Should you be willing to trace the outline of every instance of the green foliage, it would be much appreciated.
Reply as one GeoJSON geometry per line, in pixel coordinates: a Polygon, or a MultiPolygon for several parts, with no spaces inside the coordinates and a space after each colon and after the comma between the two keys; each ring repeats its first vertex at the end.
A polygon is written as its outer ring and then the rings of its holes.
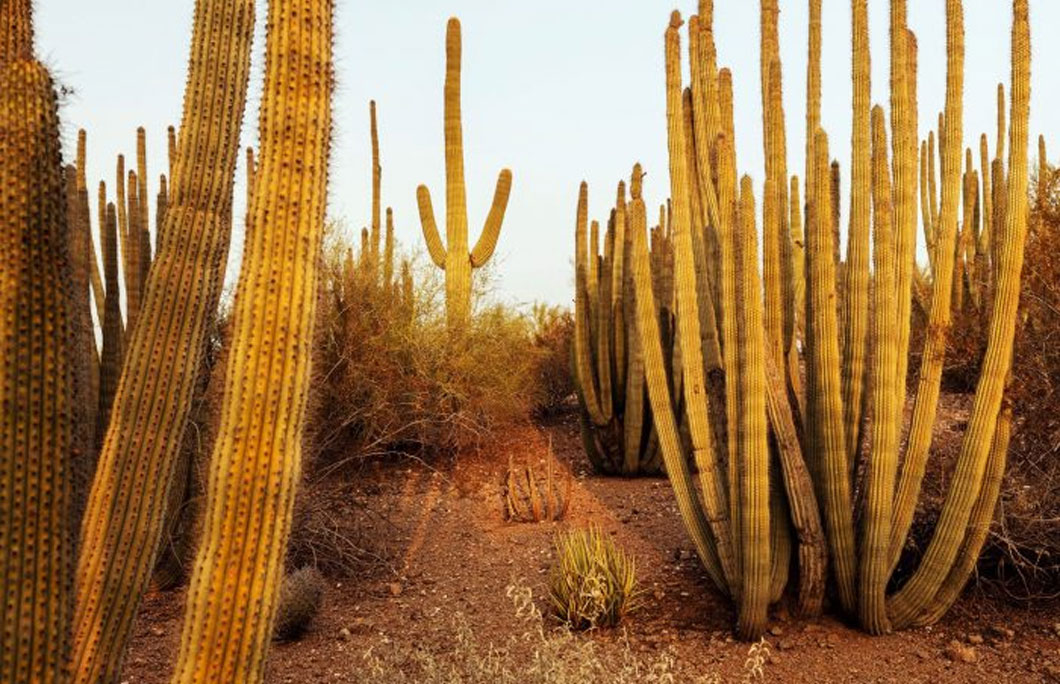
{"type": "Polygon", "coordinates": [[[594,525],[588,529],[577,529],[559,534],[555,543],[556,560],[549,577],[549,591],[551,604],[556,617],[564,624],[573,629],[587,629],[616,626],[638,607],[640,591],[637,585],[634,559],[615,544],[613,540],[594,525]]]}

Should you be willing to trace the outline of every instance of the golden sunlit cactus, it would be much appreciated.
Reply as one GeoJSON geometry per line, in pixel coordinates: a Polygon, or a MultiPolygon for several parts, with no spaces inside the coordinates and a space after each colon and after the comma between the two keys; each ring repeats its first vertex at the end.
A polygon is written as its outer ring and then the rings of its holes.
{"type": "Polygon", "coordinates": [[[459,20],[454,17],[448,21],[446,39],[446,74],[444,94],[444,116],[446,183],[446,242],[444,246],[438,231],[429,191],[424,184],[417,188],[417,199],[423,234],[431,257],[436,265],[445,270],[447,319],[450,330],[457,330],[465,326],[470,319],[472,270],[486,264],[495,250],[511,189],[512,175],[510,170],[504,168],[499,175],[491,207],[481,234],[473,249],[469,251],[467,206],[465,186],[460,84],[461,72],[461,29],[459,20]]]}
{"type": "Polygon", "coordinates": [[[102,346],[100,358],[100,380],[96,432],[97,450],[101,448],[110,418],[112,405],[122,370],[124,358],[123,345],[124,333],[120,301],[117,225],[115,204],[106,202],[105,186],[101,183],[99,205],[104,208],[104,218],[100,226],[100,243],[102,248],[106,294],[102,331],[102,346]]]}
{"type": "MultiPolygon", "coordinates": [[[[870,106],[867,2],[852,0],[854,97],[851,208],[846,259],[840,259],[839,164],[829,159],[827,134],[820,128],[820,2],[810,1],[809,150],[804,254],[798,179],[782,176],[781,93],[775,3],[761,3],[765,178],[763,281],[759,281],[754,201],[748,178],[737,193],[730,72],[716,69],[708,16],[689,20],[692,89],[682,92],[677,13],[666,33],[666,91],[671,197],[648,241],[640,188],[629,207],[628,256],[634,278],[636,342],[642,354],[654,433],[686,528],[712,582],[738,602],[738,634],[753,638],[765,628],[766,606],[784,591],[788,521],[798,542],[799,611],[811,614],[820,610],[827,559],[832,563],[840,605],[872,634],[934,621],[952,604],[974,566],[995,505],[1011,421],[1001,406],[1011,354],[1026,219],[1029,46],[1027,0],[1014,0],[1012,116],[1009,130],[1009,180],[999,159],[980,171],[961,159],[964,40],[962,0],[946,0],[947,103],[939,124],[941,180],[935,184],[936,134],[917,148],[917,40],[906,25],[906,2],[891,3],[891,136],[882,108],[870,106]],[[954,480],[928,553],[912,577],[887,593],[913,517],[935,420],[957,262],[970,274],[961,284],[991,322],[983,371],[954,480]],[[914,286],[927,323],[908,440],[901,442],[914,286]],[[931,276],[923,276],[915,261],[916,223],[923,219],[931,276]],[[699,471],[698,492],[688,466],[690,450],[699,471]],[[965,240],[956,241],[963,195],[965,240]],[[714,363],[725,388],[711,391],[714,363]],[[873,415],[870,434],[861,436],[867,414],[873,415]],[[781,345],[776,347],[778,295],[781,345]],[[778,193],[778,180],[791,192],[778,193]],[[805,310],[804,331],[797,314],[805,310]]],[[[585,310],[574,342],[581,367],[591,369],[600,356],[591,336],[608,323],[597,315],[602,307],[595,250],[585,253],[585,195],[579,200],[578,303],[585,310]]],[[[610,409],[599,395],[587,410],[608,417],[610,409]]],[[[605,240],[603,266],[613,252],[605,240]]],[[[990,160],[982,142],[980,159],[990,160]]]]}
{"type": "MultiPolygon", "coordinates": [[[[197,0],[180,139],[164,233],[172,238],[154,266],[140,309],[140,316],[152,324],[128,329],[125,364],[117,390],[82,529],[81,554],[78,560],[74,650],[75,682],[115,681],[138,605],[149,580],[161,535],[166,497],[189,410],[208,320],[217,306],[222,283],[220,275],[228,253],[234,171],[247,88],[254,9],[251,0],[232,2],[197,0]]],[[[136,272],[126,264],[126,275],[136,272]]]]}
{"type": "Polygon", "coordinates": [[[0,349],[0,555],[0,682],[65,682],[69,680],[70,620],[73,608],[72,573],[75,548],[71,517],[74,479],[73,450],[86,447],[74,441],[74,420],[82,418],[73,402],[76,312],[72,310],[70,268],[68,261],[67,222],[56,90],[48,72],[33,56],[33,31],[29,1],[11,0],[0,4],[0,349]]]}
{"type": "Polygon", "coordinates": [[[332,3],[328,0],[271,0],[269,8],[264,89],[260,117],[260,160],[253,202],[247,217],[253,242],[246,247],[235,303],[221,417],[211,462],[204,529],[192,577],[174,682],[261,682],[280,590],[295,488],[300,473],[302,428],[309,390],[310,351],[317,294],[318,264],[323,239],[331,127],[332,65],[332,3]],[[259,323],[264,320],[275,321],[276,329],[263,335],[259,323]]]}

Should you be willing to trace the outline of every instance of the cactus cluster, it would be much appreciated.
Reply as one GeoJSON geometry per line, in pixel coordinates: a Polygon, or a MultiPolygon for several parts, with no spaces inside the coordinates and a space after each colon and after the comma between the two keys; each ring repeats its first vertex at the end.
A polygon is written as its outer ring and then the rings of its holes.
{"type": "MultiPolygon", "coordinates": [[[[609,374],[628,367],[611,347],[617,321],[632,317],[643,360],[653,430],[687,530],[713,582],[738,604],[737,633],[754,639],[765,629],[768,605],[784,593],[793,545],[797,553],[799,611],[811,615],[820,612],[828,578],[840,606],[872,634],[932,621],[947,611],[974,567],[995,503],[1012,421],[1001,405],[1011,357],[1026,224],[1029,25],[1027,0],[1013,0],[1011,112],[1006,123],[1000,103],[997,157],[990,164],[984,135],[978,172],[969,149],[962,164],[964,53],[962,0],[946,0],[947,86],[938,139],[941,173],[935,174],[936,139],[917,141],[917,39],[906,25],[906,1],[892,0],[890,20],[890,126],[881,107],[871,107],[867,1],[852,0],[853,122],[849,223],[845,259],[840,253],[839,163],[832,159],[820,116],[820,0],[810,2],[805,205],[800,200],[798,177],[788,177],[776,0],[761,0],[761,81],[765,159],[760,262],[755,191],[749,175],[737,180],[731,72],[717,66],[711,2],[687,22],[691,84],[682,85],[679,14],[673,14],[665,35],[666,97],[672,227],[663,241],[653,232],[648,246],[644,201],[637,196],[620,210],[624,228],[607,233],[603,260],[585,248],[581,197],[576,255],[577,302],[576,375],[590,425],[601,428],[616,420],[609,374]],[[906,578],[893,577],[910,528],[930,448],[951,311],[963,301],[989,316],[983,368],[954,477],[924,559],[906,578]],[[913,302],[919,302],[927,324],[907,443],[901,440],[913,302]],[[615,270],[616,238],[624,229],[623,258],[631,272],[635,305],[622,308],[599,274],[600,262],[615,270]],[[922,221],[930,268],[926,274],[916,268],[917,221],[922,221]],[[659,314],[672,301],[672,319],[659,314]],[[671,262],[672,276],[656,267],[671,262]]],[[[599,437],[586,446],[593,463],[600,459],[599,437]]]]}
{"type": "Polygon", "coordinates": [[[568,470],[565,487],[561,488],[555,473],[554,458],[550,440],[548,452],[545,458],[545,471],[543,482],[529,461],[524,466],[516,467],[514,458],[510,456],[507,470],[504,477],[503,494],[505,519],[514,522],[550,522],[564,519],[570,506],[573,480],[573,474],[568,470]]]}

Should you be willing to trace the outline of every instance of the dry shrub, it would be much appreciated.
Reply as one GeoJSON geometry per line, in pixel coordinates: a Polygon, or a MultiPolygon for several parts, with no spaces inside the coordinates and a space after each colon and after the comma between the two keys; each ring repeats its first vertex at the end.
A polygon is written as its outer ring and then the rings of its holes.
{"type": "Polygon", "coordinates": [[[350,249],[333,231],[325,254],[320,291],[314,357],[314,383],[307,442],[316,472],[355,460],[396,455],[431,456],[453,454],[483,446],[501,429],[529,422],[537,394],[536,367],[540,355],[535,347],[532,320],[508,305],[487,304],[490,270],[477,271],[474,319],[461,335],[446,331],[443,274],[433,264],[414,259],[410,265],[413,286],[408,290],[401,285],[401,266],[395,266],[396,282],[389,288],[382,281],[381,268],[375,273],[355,262],[350,249]]]}
{"type": "Polygon", "coordinates": [[[535,403],[535,410],[539,417],[545,418],[552,417],[571,407],[575,389],[570,368],[574,324],[571,312],[567,308],[537,304],[532,309],[534,345],[538,352],[537,377],[538,396],[535,403]]]}
{"type": "Polygon", "coordinates": [[[296,640],[302,636],[315,616],[319,613],[323,599],[325,582],[323,577],[315,567],[307,566],[290,573],[283,579],[273,631],[274,638],[281,641],[289,641],[296,640]]]}
{"type": "MultiPolygon", "coordinates": [[[[507,589],[518,617],[525,626],[524,632],[498,643],[490,641],[487,635],[477,633],[464,615],[457,613],[446,627],[445,649],[433,651],[386,638],[365,652],[358,667],[350,675],[350,681],[437,684],[571,684],[586,682],[610,682],[615,684],[692,682],[698,684],[713,684],[722,680],[716,672],[703,673],[702,667],[679,664],[672,646],[659,650],[653,655],[642,656],[635,652],[626,637],[610,648],[563,628],[547,629],[530,589],[521,583],[507,589]]],[[[756,681],[762,678],[762,659],[768,652],[759,644],[754,647],[744,668],[744,681],[756,681]]]]}
{"type": "Polygon", "coordinates": [[[992,533],[987,560],[991,562],[991,574],[1004,580],[1008,592],[1019,597],[1035,598],[1045,594],[1060,595],[1060,403],[1060,258],[1060,173],[1050,166],[1048,172],[1034,198],[1029,226],[1021,296],[1020,328],[1017,336],[1012,381],[1008,394],[1016,421],[999,511],[999,521],[992,533]]]}
{"type": "MultiPolygon", "coordinates": [[[[1032,194],[1022,282],[1020,309],[1012,373],[1005,400],[1012,404],[1015,424],[996,520],[979,566],[980,579],[997,580],[1005,592],[1018,599],[1060,594],[1060,393],[1060,252],[1060,174],[1051,166],[1039,184],[1032,182],[1032,194]]],[[[956,394],[971,394],[975,391],[986,346],[988,316],[976,310],[966,299],[966,305],[953,313],[943,377],[944,388],[956,394]]],[[[940,496],[937,501],[925,500],[923,520],[914,530],[914,544],[923,546],[942,501],[940,496]]],[[[929,468],[924,492],[942,488],[953,466],[944,464],[929,468]]],[[[923,344],[923,315],[913,318],[918,327],[914,352],[923,344]]],[[[947,455],[947,445],[939,445],[936,454],[947,455]]],[[[953,436],[962,439],[963,431],[953,436]]]]}

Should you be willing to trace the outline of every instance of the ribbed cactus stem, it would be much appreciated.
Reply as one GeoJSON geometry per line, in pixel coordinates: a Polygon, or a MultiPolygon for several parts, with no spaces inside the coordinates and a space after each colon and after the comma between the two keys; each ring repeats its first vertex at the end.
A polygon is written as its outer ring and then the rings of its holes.
{"type": "Polygon", "coordinates": [[[295,490],[300,471],[302,430],[309,389],[310,355],[325,212],[331,127],[332,67],[332,3],[328,0],[274,0],[269,6],[265,77],[259,127],[261,159],[257,188],[248,221],[256,224],[244,257],[234,310],[230,358],[226,368],[225,395],[211,465],[203,535],[190,585],[181,646],[173,682],[261,682],[279,595],[295,490]],[[276,330],[263,331],[259,321],[276,321],[276,330]]]}
{"type": "Polygon", "coordinates": [[[33,45],[34,35],[31,0],[6,0],[0,7],[0,67],[4,67],[9,62],[22,60],[31,61],[33,57],[33,45]]]}
{"type": "Polygon", "coordinates": [[[958,211],[960,195],[961,141],[963,129],[964,36],[963,29],[963,9],[959,0],[947,0],[947,80],[944,136],[942,140],[942,201],[937,228],[933,294],[911,425],[894,502],[890,548],[890,569],[896,566],[913,518],[928,455],[937,408],[946,340],[950,322],[950,307],[954,269],[958,211]]]}
{"type": "Polygon", "coordinates": [[[786,145],[778,30],[778,4],[776,0],[763,0],[760,6],[761,42],[760,69],[765,165],[765,192],[763,196],[763,237],[764,321],[767,347],[777,366],[781,366],[784,358],[785,330],[785,296],[782,272],[782,241],[788,239],[786,228],[787,208],[785,200],[787,180],[786,145]]]}
{"type": "Polygon", "coordinates": [[[816,156],[814,148],[817,132],[821,124],[821,44],[822,40],[821,11],[822,0],[808,0],[808,52],[806,84],[806,127],[805,150],[805,173],[804,177],[806,202],[810,202],[813,195],[814,172],[816,156]]]}
{"type": "Polygon", "coordinates": [[[852,156],[850,184],[850,213],[846,263],[844,269],[843,303],[844,307],[842,386],[846,447],[851,463],[855,459],[860,441],[862,420],[865,403],[865,381],[869,319],[869,260],[871,204],[870,119],[871,100],[869,38],[867,0],[852,0],[853,74],[852,156]]]}
{"type": "Polygon", "coordinates": [[[753,185],[749,176],[744,176],[741,181],[739,255],[739,301],[737,305],[739,352],[738,382],[740,404],[738,413],[739,473],[739,501],[741,536],[742,576],[736,632],[746,640],[758,639],[765,629],[770,592],[770,569],[771,565],[770,526],[769,448],[767,442],[765,357],[768,352],[764,337],[760,293],[753,185]]]}
{"type": "Polygon", "coordinates": [[[75,547],[71,520],[72,484],[71,453],[73,418],[73,339],[66,223],[57,97],[48,71],[33,58],[29,3],[18,0],[0,5],[0,135],[0,307],[0,471],[0,663],[0,682],[67,682],[69,677],[70,619],[72,611],[72,567],[75,547]]]}
{"type": "Polygon", "coordinates": [[[885,591],[890,572],[889,553],[891,513],[902,419],[903,387],[897,376],[898,337],[895,333],[894,322],[898,307],[895,286],[896,271],[892,209],[892,190],[883,110],[878,106],[872,110],[872,194],[874,213],[874,247],[873,330],[875,357],[872,382],[874,414],[865,485],[864,511],[862,517],[859,576],[858,609],[861,624],[869,633],[880,634],[891,631],[886,612],[885,591]]]}
{"type": "Polygon", "coordinates": [[[394,276],[394,253],[395,245],[393,211],[389,206],[386,210],[386,222],[384,243],[382,277],[385,296],[389,301],[393,284],[394,276]]]}
{"type": "Polygon", "coordinates": [[[486,264],[495,250],[511,189],[512,176],[510,170],[504,168],[499,175],[491,207],[480,236],[473,249],[469,251],[461,110],[461,28],[459,20],[454,17],[448,21],[446,39],[446,73],[444,93],[446,184],[446,243],[443,247],[438,231],[429,191],[423,184],[417,188],[417,199],[422,228],[429,252],[436,265],[445,270],[447,318],[450,331],[457,331],[465,327],[470,319],[472,270],[486,264]]]}
{"type": "Polygon", "coordinates": [[[818,490],[822,504],[840,598],[844,611],[856,611],[855,585],[856,566],[849,464],[844,433],[836,295],[836,277],[833,253],[832,202],[827,135],[819,129],[813,147],[816,155],[814,189],[807,231],[806,270],[807,274],[807,335],[810,352],[808,361],[813,377],[812,390],[807,399],[813,422],[814,445],[818,453],[818,490]]]}
{"type": "Polygon", "coordinates": [[[685,120],[682,103],[679,16],[675,11],[665,36],[666,105],[671,199],[673,208],[673,239],[677,338],[682,360],[684,400],[693,458],[699,469],[703,504],[725,580],[736,594],[736,565],[729,526],[728,507],[720,466],[715,457],[701,342],[701,325],[692,231],[690,204],[691,200],[685,120]]]}
{"type": "Polygon", "coordinates": [[[636,198],[630,205],[631,260],[635,285],[636,319],[638,336],[644,353],[645,371],[648,394],[655,421],[655,430],[681,518],[699,556],[716,587],[725,594],[730,592],[712,541],[709,525],[701,507],[688,461],[681,444],[669,389],[668,371],[665,366],[655,299],[651,281],[649,255],[645,234],[647,230],[646,213],[643,200],[636,198]]]}
{"type": "MultiPolygon", "coordinates": [[[[86,152],[87,134],[82,128],[78,133],[77,174],[77,186],[80,204],[85,212],[86,220],[90,220],[90,210],[88,204],[88,195],[86,161],[86,152]]],[[[88,242],[89,254],[89,271],[93,300],[98,319],[102,321],[104,309],[104,298],[103,283],[93,241],[89,238],[88,242]]],[[[100,216],[105,210],[104,206],[99,206],[100,216]]]]}
{"type": "Polygon", "coordinates": [[[891,4],[890,29],[891,50],[890,79],[891,89],[892,155],[894,206],[894,232],[896,259],[896,285],[898,296],[898,306],[896,322],[899,336],[898,373],[900,378],[905,378],[908,365],[908,352],[911,330],[912,277],[915,266],[915,249],[917,221],[917,137],[915,105],[913,99],[915,75],[911,72],[913,61],[908,33],[906,0],[893,0],[891,4]]]}
{"type": "MultiPolygon", "coordinates": [[[[934,535],[916,572],[888,604],[896,628],[906,626],[926,609],[953,568],[977,499],[980,495],[996,429],[1013,347],[1028,216],[1028,128],[1030,93],[1030,62],[1031,56],[1028,0],[1014,0],[1012,34],[1012,85],[1007,209],[1003,234],[999,236],[999,259],[988,345],[967,429],[958,458],[955,474],[947,494],[934,535]]],[[[960,5],[959,0],[949,0],[948,5],[960,5]]],[[[952,125],[947,118],[947,135],[952,125]]]]}
{"type": "Polygon", "coordinates": [[[371,242],[371,268],[377,271],[381,253],[381,180],[382,172],[376,111],[376,103],[373,99],[370,103],[370,132],[372,156],[372,200],[370,232],[371,242]]]}
{"type": "Polygon", "coordinates": [[[81,556],[78,560],[74,658],[75,682],[115,681],[141,596],[147,587],[161,535],[168,488],[179,450],[206,335],[206,322],[216,308],[222,284],[220,274],[227,257],[234,173],[248,80],[254,7],[250,0],[222,3],[200,0],[196,6],[179,150],[172,180],[166,232],[173,242],[154,266],[140,313],[149,323],[130,331],[125,365],[115,398],[82,530],[81,556]]]}
{"type": "MultiPolygon", "coordinates": [[[[139,222],[141,230],[141,237],[146,231],[149,235],[150,224],[149,211],[149,200],[146,141],[146,130],[140,126],[137,130],[137,166],[139,210],[140,217],[139,222]]],[[[151,249],[149,236],[146,241],[142,239],[140,245],[141,263],[143,263],[143,255],[147,254],[149,264],[151,249]]],[[[141,289],[146,279],[146,271],[141,274],[141,289]]]]}
{"type": "MultiPolygon", "coordinates": [[[[104,316],[102,322],[102,346],[100,368],[99,406],[97,415],[96,446],[97,450],[101,447],[110,419],[112,405],[117,389],[123,365],[123,343],[124,333],[120,301],[117,226],[115,205],[106,202],[103,222],[100,226],[100,242],[102,247],[106,293],[104,316]]],[[[101,204],[105,203],[105,190],[101,188],[101,204]]]]}

